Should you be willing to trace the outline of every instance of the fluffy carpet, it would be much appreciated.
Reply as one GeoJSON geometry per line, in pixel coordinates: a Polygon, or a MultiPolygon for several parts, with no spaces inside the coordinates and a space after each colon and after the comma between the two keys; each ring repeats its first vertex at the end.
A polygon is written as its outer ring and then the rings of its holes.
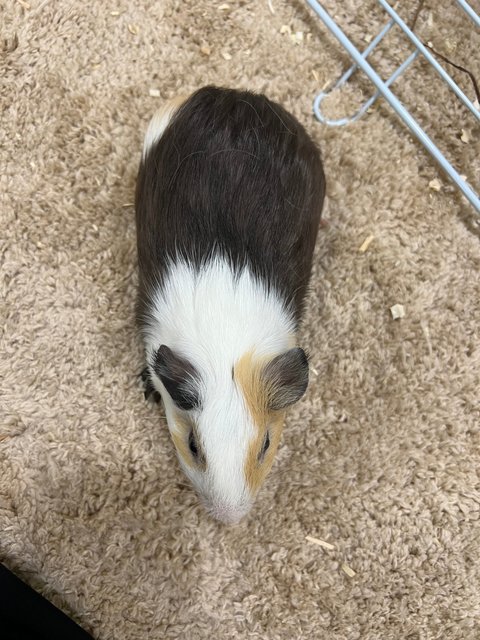
{"type": "MultiPolygon", "coordinates": [[[[343,128],[323,128],[310,113],[314,93],[340,74],[349,60],[302,1],[104,1],[3,0],[0,48],[1,142],[1,291],[0,560],[101,640],[242,638],[261,639],[478,639],[480,615],[480,342],[480,238],[471,211],[389,109],[379,102],[358,124],[343,128]],[[138,378],[143,356],[134,325],[136,262],[133,193],[145,125],[160,101],[211,82],[265,92],[299,117],[322,147],[328,184],[327,226],[320,233],[302,343],[312,354],[313,375],[307,396],[289,413],[279,456],[251,515],[237,527],[227,528],[208,518],[181,473],[159,408],[144,401],[138,378]],[[308,534],[333,543],[334,549],[324,549],[305,540],[308,534]],[[393,304],[404,304],[405,317],[394,321],[389,310],[393,304]],[[375,236],[366,253],[358,249],[368,235],[375,236]],[[351,577],[341,568],[345,563],[356,572],[351,577]]],[[[479,145],[471,116],[443,88],[425,63],[417,62],[398,84],[398,92],[460,171],[474,181],[479,175],[479,145]]],[[[415,25],[424,40],[479,76],[480,38],[456,4],[429,1],[415,25]]],[[[324,3],[360,47],[385,20],[374,2],[324,3]]],[[[372,88],[358,77],[352,87],[329,98],[328,111],[337,117],[354,111],[372,88]]],[[[373,63],[384,74],[409,50],[405,40],[394,33],[373,63]]],[[[416,2],[403,2],[400,13],[409,20],[415,12],[416,2]]],[[[453,71],[464,90],[474,97],[468,77],[453,71]]]]}

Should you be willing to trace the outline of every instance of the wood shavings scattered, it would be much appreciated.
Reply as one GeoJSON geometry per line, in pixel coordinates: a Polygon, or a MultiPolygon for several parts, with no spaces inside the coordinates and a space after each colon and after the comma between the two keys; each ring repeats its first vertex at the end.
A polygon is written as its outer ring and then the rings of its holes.
{"type": "Polygon", "coordinates": [[[110,15],[116,17],[125,13],[125,10],[121,11],[115,10],[110,12],[110,15]]]}
{"type": "Polygon", "coordinates": [[[311,365],[310,370],[315,376],[318,376],[319,375],[317,370],[312,366],[311,365]]]}
{"type": "MultiPolygon", "coordinates": [[[[309,542],[317,545],[328,550],[334,550],[335,546],[330,543],[315,537],[307,535],[305,539],[309,542]]],[[[341,569],[348,577],[353,578],[357,573],[346,563],[341,563],[341,569]]]]}
{"type": "Polygon", "coordinates": [[[280,33],[283,34],[291,34],[291,27],[288,25],[282,25],[280,29],[280,33]]]}
{"type": "Polygon", "coordinates": [[[332,544],[312,536],[306,535],[306,540],[317,545],[329,550],[333,550],[335,548],[332,544]]]}
{"type": "Polygon", "coordinates": [[[232,55],[229,52],[223,51],[221,54],[223,58],[227,61],[228,61],[232,59],[232,55]]]}
{"type": "Polygon", "coordinates": [[[134,205],[134,203],[126,203],[121,206],[124,208],[133,207],[134,205]]]}
{"type": "Polygon", "coordinates": [[[374,239],[375,235],[369,235],[364,241],[358,250],[361,253],[365,253],[374,239]]]}
{"type": "Polygon", "coordinates": [[[156,98],[160,97],[160,90],[158,89],[150,88],[149,91],[149,95],[152,97],[156,97],[156,98]]]}
{"type": "Polygon", "coordinates": [[[372,41],[373,37],[371,34],[366,34],[363,39],[366,43],[370,43],[372,41]]]}
{"type": "Polygon", "coordinates": [[[225,4],[220,5],[218,8],[219,11],[225,11],[230,9],[230,5],[229,5],[225,3],[225,4]]]}
{"type": "Polygon", "coordinates": [[[24,9],[29,10],[31,9],[31,5],[27,2],[24,0],[17,0],[17,3],[21,5],[24,9]]]}
{"type": "Polygon", "coordinates": [[[312,75],[317,82],[319,82],[319,77],[316,71],[314,70],[311,71],[312,75]]]}
{"type": "Polygon", "coordinates": [[[436,178],[432,180],[431,180],[428,185],[430,189],[437,191],[440,191],[441,189],[441,185],[440,181],[436,178]]]}
{"type": "Polygon", "coordinates": [[[470,141],[470,136],[468,132],[464,129],[462,129],[461,132],[461,138],[460,136],[461,141],[465,143],[469,143],[470,141]]]}
{"type": "Polygon", "coordinates": [[[275,11],[271,0],[268,0],[268,6],[270,11],[272,15],[275,15],[275,11]]]}
{"type": "Polygon", "coordinates": [[[399,304],[394,304],[390,309],[391,314],[393,319],[395,320],[400,319],[405,317],[405,309],[403,305],[399,304]]]}
{"type": "Polygon", "coordinates": [[[205,45],[200,48],[200,50],[201,54],[205,56],[210,56],[211,54],[211,48],[207,45],[205,45]]]}
{"type": "Polygon", "coordinates": [[[138,35],[139,31],[139,26],[131,23],[128,24],[128,29],[131,34],[134,35],[138,35]]]}
{"type": "Polygon", "coordinates": [[[356,576],[356,572],[348,565],[344,563],[345,564],[342,564],[341,568],[347,576],[352,577],[356,576]]]}

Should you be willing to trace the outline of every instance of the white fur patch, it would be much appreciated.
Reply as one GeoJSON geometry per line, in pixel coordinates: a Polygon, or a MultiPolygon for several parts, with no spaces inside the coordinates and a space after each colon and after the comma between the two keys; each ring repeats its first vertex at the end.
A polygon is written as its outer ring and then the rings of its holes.
{"type": "MultiPolygon", "coordinates": [[[[181,465],[214,515],[228,521],[237,520],[248,511],[253,498],[246,484],[244,473],[245,460],[249,443],[254,435],[254,426],[243,397],[232,377],[232,370],[236,362],[247,352],[252,350],[260,356],[280,354],[293,346],[294,323],[280,298],[272,292],[268,293],[263,285],[252,277],[247,269],[235,277],[227,262],[217,257],[199,271],[184,262],[172,264],[163,287],[154,292],[150,324],[143,329],[148,363],[152,361],[153,354],[163,343],[190,360],[201,376],[201,409],[190,412],[196,421],[207,463],[207,472],[181,465]]],[[[153,375],[153,383],[161,393],[164,401],[169,429],[175,430],[174,416],[177,409],[158,378],[153,375]]]]}
{"type": "Polygon", "coordinates": [[[143,159],[145,159],[147,153],[154,144],[160,139],[175,113],[187,98],[187,96],[178,96],[162,105],[153,116],[150,121],[145,135],[143,149],[143,159]]]}

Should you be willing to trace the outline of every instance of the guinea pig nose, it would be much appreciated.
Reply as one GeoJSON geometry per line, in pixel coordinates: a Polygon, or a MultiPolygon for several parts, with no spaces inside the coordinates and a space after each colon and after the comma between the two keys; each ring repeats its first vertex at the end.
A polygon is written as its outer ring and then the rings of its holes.
{"type": "Polygon", "coordinates": [[[248,507],[244,506],[237,507],[229,505],[214,505],[209,508],[210,514],[216,519],[227,525],[235,525],[248,513],[249,509],[248,507]]]}

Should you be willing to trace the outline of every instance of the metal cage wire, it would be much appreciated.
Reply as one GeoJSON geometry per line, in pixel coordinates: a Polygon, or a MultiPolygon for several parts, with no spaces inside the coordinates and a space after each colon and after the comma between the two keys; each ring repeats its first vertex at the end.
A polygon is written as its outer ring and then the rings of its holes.
{"type": "MultiPolygon", "coordinates": [[[[480,216],[480,197],[468,183],[456,170],[392,91],[390,87],[414,61],[420,54],[426,59],[436,72],[474,116],[480,122],[480,108],[470,100],[450,76],[386,0],[377,0],[390,18],[388,22],[372,40],[363,52],[359,51],[321,4],[316,0],[306,0],[329,30],[339,41],[355,62],[340,78],[327,89],[319,93],[314,100],[313,109],[318,121],[331,126],[340,126],[354,122],[359,119],[381,95],[386,100],[415,136],[429,152],[473,207],[476,213],[480,216]],[[376,91],[360,108],[352,117],[334,120],[326,118],[321,111],[321,104],[326,96],[346,83],[353,74],[359,68],[363,71],[376,87],[376,91]],[[367,57],[394,26],[399,27],[414,47],[414,51],[401,63],[385,82],[368,62],[367,57]]],[[[476,26],[480,28],[480,18],[465,0],[455,1],[476,26]]]]}

